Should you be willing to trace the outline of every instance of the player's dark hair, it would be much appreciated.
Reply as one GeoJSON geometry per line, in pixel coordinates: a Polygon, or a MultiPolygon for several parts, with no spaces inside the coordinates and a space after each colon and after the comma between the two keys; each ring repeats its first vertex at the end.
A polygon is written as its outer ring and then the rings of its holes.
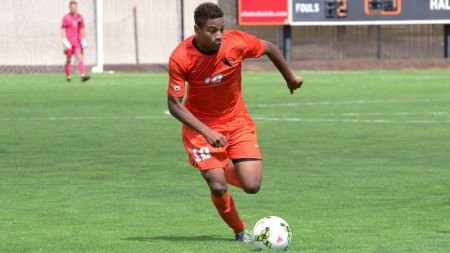
{"type": "Polygon", "coordinates": [[[194,20],[196,25],[201,28],[205,25],[208,19],[214,19],[223,17],[224,13],[223,12],[219,7],[219,6],[214,3],[210,2],[207,2],[203,3],[198,6],[197,7],[194,12],[194,20]]]}
{"type": "Polygon", "coordinates": [[[77,1],[70,1],[69,4],[69,6],[73,4],[77,5],[77,1]]]}

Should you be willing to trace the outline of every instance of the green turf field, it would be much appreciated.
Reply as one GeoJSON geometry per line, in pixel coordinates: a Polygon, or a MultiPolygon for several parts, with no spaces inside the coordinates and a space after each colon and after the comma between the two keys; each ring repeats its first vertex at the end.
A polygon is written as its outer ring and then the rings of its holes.
{"type": "MultiPolygon", "coordinates": [[[[166,115],[166,74],[132,74],[96,75],[87,83],[81,83],[76,79],[68,85],[62,75],[45,75],[0,76],[0,252],[254,252],[252,247],[234,243],[231,231],[220,219],[210,201],[208,189],[196,170],[189,167],[180,136],[180,123],[166,115]]],[[[247,195],[234,188],[230,189],[242,216],[250,226],[265,215],[278,215],[286,219],[295,231],[289,252],[450,252],[450,73],[446,71],[373,71],[367,72],[304,72],[305,83],[300,92],[291,97],[278,73],[245,73],[243,86],[246,103],[257,124],[260,144],[265,161],[263,187],[257,195],[247,195]]]]}

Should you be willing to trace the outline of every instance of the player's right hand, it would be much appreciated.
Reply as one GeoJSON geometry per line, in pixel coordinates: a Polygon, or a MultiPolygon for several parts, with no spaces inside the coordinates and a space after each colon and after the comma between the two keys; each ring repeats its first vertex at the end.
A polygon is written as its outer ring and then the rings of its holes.
{"type": "Polygon", "coordinates": [[[213,147],[216,148],[222,148],[226,146],[228,144],[224,135],[211,129],[210,129],[203,134],[203,135],[208,143],[213,147]]]}
{"type": "Polygon", "coordinates": [[[289,88],[291,94],[295,93],[294,92],[294,90],[298,89],[302,86],[304,79],[302,77],[294,75],[291,80],[287,83],[288,88],[289,88]]]}
{"type": "Polygon", "coordinates": [[[63,38],[62,41],[64,48],[64,50],[70,50],[71,48],[71,43],[69,42],[67,38],[63,38]]]}

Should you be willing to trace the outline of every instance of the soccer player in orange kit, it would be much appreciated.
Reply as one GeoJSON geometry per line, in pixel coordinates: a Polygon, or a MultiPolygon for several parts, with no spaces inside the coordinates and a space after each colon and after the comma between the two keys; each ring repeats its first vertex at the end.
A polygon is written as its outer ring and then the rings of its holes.
{"type": "Polygon", "coordinates": [[[283,76],[291,93],[302,86],[303,79],[292,72],[280,51],[273,43],[259,39],[249,34],[234,30],[224,31],[225,24],[222,11],[215,3],[202,3],[194,11],[195,27],[195,34],[180,43],[172,53],[169,62],[168,107],[171,114],[183,123],[182,134],[182,140],[188,155],[191,165],[199,169],[211,192],[211,199],[221,217],[234,232],[236,241],[251,242],[251,232],[246,230],[246,226],[239,216],[232,198],[227,190],[227,183],[240,188],[251,195],[259,192],[262,176],[262,159],[258,145],[255,125],[245,108],[241,93],[241,62],[247,58],[256,58],[266,54],[283,76]],[[186,99],[183,107],[182,100],[186,94],[186,99]],[[189,83],[186,92],[185,82],[189,83]]]}

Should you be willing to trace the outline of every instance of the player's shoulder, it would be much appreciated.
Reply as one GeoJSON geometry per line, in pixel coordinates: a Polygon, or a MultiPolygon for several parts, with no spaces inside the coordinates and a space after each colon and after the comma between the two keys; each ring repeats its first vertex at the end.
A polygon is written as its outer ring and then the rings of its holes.
{"type": "Polygon", "coordinates": [[[249,38],[254,38],[258,39],[256,37],[248,33],[242,31],[234,30],[226,30],[225,32],[224,30],[224,35],[223,39],[227,41],[229,45],[238,46],[244,46],[249,38]]]}
{"type": "Polygon", "coordinates": [[[236,30],[225,30],[224,32],[224,36],[235,37],[244,37],[246,33],[242,31],[236,30]]]}
{"type": "Polygon", "coordinates": [[[175,61],[179,63],[187,61],[189,57],[188,56],[194,52],[195,48],[193,45],[193,42],[194,36],[191,36],[186,39],[177,45],[177,46],[172,52],[170,56],[170,60],[175,61]]]}
{"type": "Polygon", "coordinates": [[[245,40],[245,37],[251,35],[247,33],[242,31],[236,30],[225,30],[224,33],[224,39],[229,39],[238,40],[245,40]]]}
{"type": "Polygon", "coordinates": [[[174,71],[178,71],[182,70],[182,71],[186,72],[188,71],[188,67],[190,63],[190,58],[189,56],[193,46],[192,41],[194,37],[195,36],[191,36],[180,43],[177,46],[172,52],[169,59],[169,72],[174,71]]]}

